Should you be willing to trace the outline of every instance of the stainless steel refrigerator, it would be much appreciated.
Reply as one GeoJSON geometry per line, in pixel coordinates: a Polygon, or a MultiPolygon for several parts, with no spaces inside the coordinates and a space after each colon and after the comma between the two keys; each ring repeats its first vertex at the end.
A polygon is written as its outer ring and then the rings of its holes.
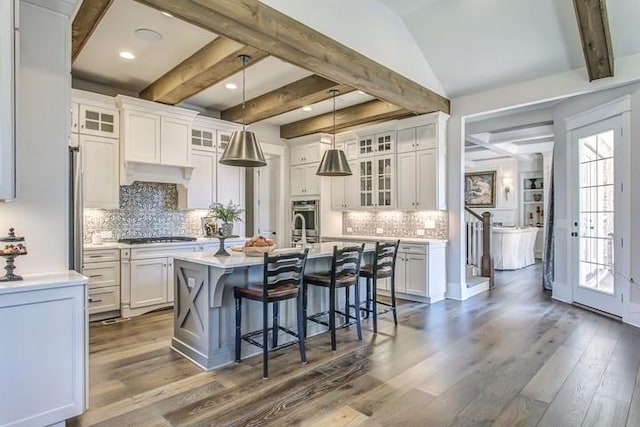
{"type": "Polygon", "coordinates": [[[82,163],[82,158],[79,146],[70,146],[69,149],[69,243],[69,268],[82,274],[83,254],[83,195],[82,186],[83,182],[82,163]]]}

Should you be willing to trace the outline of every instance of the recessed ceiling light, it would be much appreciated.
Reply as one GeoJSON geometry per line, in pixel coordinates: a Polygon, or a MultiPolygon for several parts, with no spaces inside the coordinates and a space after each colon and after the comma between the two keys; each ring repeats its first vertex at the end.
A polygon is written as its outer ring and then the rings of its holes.
{"type": "Polygon", "coordinates": [[[311,111],[312,109],[312,107],[310,106],[306,106],[302,107],[302,110],[305,111],[311,111]]]}
{"type": "Polygon", "coordinates": [[[225,83],[225,88],[230,89],[228,90],[233,90],[237,89],[237,85],[233,83],[227,83],[226,85],[225,83]]]}
{"type": "Polygon", "coordinates": [[[142,28],[141,28],[134,31],[135,35],[139,38],[146,41],[151,42],[157,42],[163,39],[162,35],[158,32],[154,30],[142,28]]]}
{"type": "Polygon", "coordinates": [[[365,91],[359,90],[356,92],[361,95],[365,95],[367,93],[363,92],[365,91]]]}
{"type": "Polygon", "coordinates": [[[122,51],[118,53],[120,57],[126,60],[133,60],[136,58],[134,54],[132,52],[126,51],[122,51]]]}
{"type": "Polygon", "coordinates": [[[173,15],[165,11],[162,11],[161,14],[167,17],[172,18],[173,18],[173,15]]]}

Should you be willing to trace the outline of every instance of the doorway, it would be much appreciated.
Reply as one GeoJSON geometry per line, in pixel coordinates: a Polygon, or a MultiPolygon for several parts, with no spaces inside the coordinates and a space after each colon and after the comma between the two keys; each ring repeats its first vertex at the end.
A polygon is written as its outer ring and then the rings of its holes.
{"type": "Polygon", "coordinates": [[[622,271],[628,250],[624,245],[627,229],[626,224],[628,211],[622,208],[627,205],[628,197],[625,193],[624,184],[628,172],[625,161],[629,155],[628,144],[624,135],[622,115],[613,117],[577,128],[573,130],[571,140],[573,155],[574,220],[572,269],[574,273],[573,288],[573,298],[576,303],[617,316],[622,317],[623,304],[622,300],[623,280],[617,272],[622,271]]]}

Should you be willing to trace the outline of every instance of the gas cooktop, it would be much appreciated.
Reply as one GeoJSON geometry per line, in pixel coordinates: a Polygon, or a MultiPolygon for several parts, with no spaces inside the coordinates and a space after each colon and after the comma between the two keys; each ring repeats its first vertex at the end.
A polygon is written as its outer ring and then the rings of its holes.
{"type": "Polygon", "coordinates": [[[161,237],[133,238],[122,238],[118,240],[119,243],[130,244],[142,244],[155,243],[178,242],[187,242],[196,241],[196,237],[178,236],[163,236],[161,237]]]}

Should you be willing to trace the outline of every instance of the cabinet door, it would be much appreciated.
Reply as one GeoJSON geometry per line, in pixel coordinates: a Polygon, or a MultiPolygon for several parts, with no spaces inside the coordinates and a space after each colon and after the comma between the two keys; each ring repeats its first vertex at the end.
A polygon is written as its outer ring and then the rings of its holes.
{"type": "Polygon", "coordinates": [[[87,135],[101,136],[115,138],[119,138],[119,120],[118,111],[114,109],[107,109],[79,104],[79,115],[80,129],[79,133],[87,135]]]}
{"type": "Polygon", "coordinates": [[[229,143],[231,138],[232,132],[219,130],[218,132],[217,130],[217,140],[216,147],[219,154],[223,153],[229,143]]]}
{"type": "Polygon", "coordinates": [[[343,210],[345,207],[345,185],[346,177],[331,177],[331,206],[332,210],[339,211],[343,210]]]}
{"type": "Polygon", "coordinates": [[[395,152],[395,132],[389,132],[381,134],[375,134],[375,152],[379,154],[384,154],[391,153],[395,152]]]}
{"type": "Polygon", "coordinates": [[[397,130],[397,153],[401,153],[412,152],[415,150],[416,138],[416,128],[411,128],[407,129],[397,130]]]}
{"type": "Polygon", "coordinates": [[[407,254],[400,252],[397,255],[395,270],[395,282],[396,292],[406,293],[407,272],[406,268],[407,260],[407,254]]]}
{"type": "Polygon", "coordinates": [[[305,167],[301,166],[290,167],[290,192],[291,196],[297,196],[304,195],[305,187],[304,183],[305,173],[305,167]]]}
{"type": "Polygon", "coordinates": [[[120,310],[121,306],[120,295],[120,286],[113,286],[109,287],[106,287],[88,290],[88,313],[89,315],[111,311],[120,310]]]}
{"type": "Polygon", "coordinates": [[[119,205],[119,145],[117,139],[86,135],[80,135],[80,148],[83,164],[83,183],[84,207],[89,208],[117,209],[119,205]]]}
{"type": "Polygon", "coordinates": [[[139,260],[131,261],[131,299],[130,304],[131,308],[135,308],[166,303],[168,295],[167,294],[167,258],[152,258],[154,259],[139,260]]]}
{"type": "Polygon", "coordinates": [[[416,138],[415,147],[417,150],[437,148],[436,135],[436,128],[435,124],[428,125],[422,126],[416,128],[416,138]]]}
{"type": "Polygon", "coordinates": [[[305,166],[304,171],[304,195],[316,195],[320,193],[320,177],[316,175],[318,164],[311,165],[305,166]]]}
{"type": "Polygon", "coordinates": [[[344,143],[344,151],[346,156],[348,160],[356,159],[358,155],[358,143],[357,139],[352,141],[348,141],[344,143]]]}
{"type": "Polygon", "coordinates": [[[214,130],[192,126],[191,133],[191,147],[203,150],[215,150],[216,146],[216,131],[214,130]]]}
{"type": "Polygon", "coordinates": [[[290,153],[290,164],[292,165],[296,165],[306,163],[306,158],[305,160],[307,146],[303,145],[301,146],[295,146],[291,148],[290,153]]]}
{"type": "Polygon", "coordinates": [[[244,193],[244,178],[245,168],[236,167],[219,164],[216,165],[217,169],[217,201],[226,205],[231,201],[235,204],[242,206],[245,206],[244,193]]]}
{"type": "Polygon", "coordinates": [[[187,198],[187,209],[208,209],[211,204],[215,201],[216,189],[216,153],[212,151],[208,151],[194,150],[192,154],[192,165],[194,168],[188,189],[187,198]]]}
{"type": "Polygon", "coordinates": [[[359,161],[359,199],[360,197],[359,206],[362,207],[374,207],[374,159],[369,159],[359,161]]]}
{"type": "Polygon", "coordinates": [[[421,150],[416,152],[416,175],[417,179],[416,192],[416,198],[417,208],[421,210],[434,210],[438,209],[437,204],[437,181],[436,174],[438,173],[436,161],[437,150],[431,149],[429,150],[421,150]]]}
{"type": "Polygon", "coordinates": [[[395,167],[395,159],[393,155],[388,155],[384,156],[375,156],[375,196],[374,205],[378,208],[394,208],[396,204],[395,201],[395,188],[394,183],[395,175],[394,171],[395,167]]]}
{"type": "MultiPolygon", "coordinates": [[[[397,197],[398,209],[405,210],[412,210],[416,209],[416,156],[414,151],[397,153],[397,173],[396,177],[397,181],[397,197]]],[[[400,143],[397,148],[400,149],[400,143]]]]}
{"type": "Polygon", "coordinates": [[[348,162],[352,172],[352,175],[344,177],[344,201],[346,209],[356,209],[360,207],[360,197],[359,184],[360,180],[359,171],[359,162],[356,160],[352,160],[348,162]]]}
{"type": "Polygon", "coordinates": [[[370,136],[366,136],[359,139],[357,144],[358,152],[358,156],[363,156],[372,155],[375,153],[374,142],[374,135],[370,136]]]}
{"type": "Polygon", "coordinates": [[[180,166],[191,166],[191,125],[189,121],[182,120],[169,117],[161,117],[161,164],[180,166]]]}
{"type": "Polygon", "coordinates": [[[427,296],[428,283],[427,270],[426,255],[408,254],[405,255],[406,272],[405,293],[422,296],[427,296]]]}
{"type": "Polygon", "coordinates": [[[74,102],[72,103],[71,104],[71,123],[70,132],[73,133],[78,133],[79,131],[79,104],[75,102],[74,102]]]}
{"type": "Polygon", "coordinates": [[[127,111],[125,114],[125,134],[123,142],[125,145],[126,160],[154,163],[160,163],[161,159],[160,144],[160,116],[152,114],[135,111],[127,111]]]}

